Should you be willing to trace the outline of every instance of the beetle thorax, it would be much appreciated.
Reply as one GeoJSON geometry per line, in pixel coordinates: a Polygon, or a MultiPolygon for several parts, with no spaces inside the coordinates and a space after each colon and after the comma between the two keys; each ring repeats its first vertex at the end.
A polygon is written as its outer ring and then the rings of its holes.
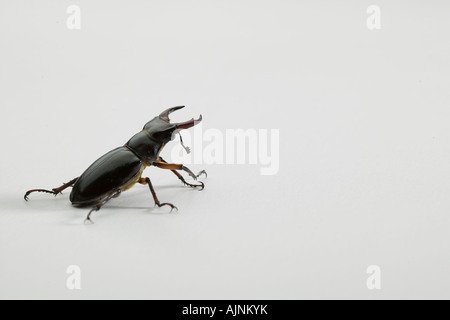
{"type": "Polygon", "coordinates": [[[155,117],[144,126],[143,130],[131,138],[125,145],[127,147],[131,150],[148,165],[157,160],[161,151],[167,142],[172,140],[177,130],[176,125],[165,122],[160,117],[155,117]]]}

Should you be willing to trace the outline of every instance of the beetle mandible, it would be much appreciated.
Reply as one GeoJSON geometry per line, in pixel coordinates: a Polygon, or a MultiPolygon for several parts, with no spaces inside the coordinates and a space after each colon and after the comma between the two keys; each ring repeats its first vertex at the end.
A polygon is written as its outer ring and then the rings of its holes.
{"type": "MultiPolygon", "coordinates": [[[[93,223],[90,217],[93,212],[98,210],[110,200],[117,197],[123,192],[129,189],[137,183],[148,185],[156,206],[169,206],[173,209],[179,210],[171,203],[160,203],[149,177],[143,178],[142,174],[145,168],[151,166],[170,170],[186,185],[200,190],[204,190],[204,183],[194,184],[189,184],[177,170],[182,170],[186,172],[195,180],[202,174],[207,175],[204,169],[196,175],[188,168],[181,164],[174,164],[168,163],[158,155],[169,141],[173,140],[176,134],[181,130],[190,128],[202,121],[202,115],[197,120],[192,119],[181,123],[170,123],[169,114],[185,106],[178,106],[167,109],[147,123],[141,131],[135,135],[123,146],[112,150],[98,159],[80,176],[61,186],[51,190],[39,189],[33,189],[25,192],[24,199],[28,201],[28,196],[34,192],[44,192],[57,195],[69,187],[73,187],[70,196],[70,200],[73,205],[81,207],[92,206],[86,218],[85,223],[93,223]]],[[[189,154],[190,149],[184,145],[180,135],[181,144],[189,154]]]]}

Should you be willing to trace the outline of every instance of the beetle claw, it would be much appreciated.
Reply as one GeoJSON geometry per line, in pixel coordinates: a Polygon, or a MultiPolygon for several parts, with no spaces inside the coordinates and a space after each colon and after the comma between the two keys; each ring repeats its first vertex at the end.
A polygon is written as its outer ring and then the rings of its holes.
{"type": "Polygon", "coordinates": [[[194,180],[197,180],[197,176],[188,168],[184,166],[182,166],[182,170],[183,170],[189,174],[194,180]]]}
{"type": "Polygon", "coordinates": [[[200,177],[201,175],[205,175],[205,178],[207,178],[207,176],[208,176],[206,171],[204,170],[200,171],[196,176],[196,177],[200,177]]]}
{"type": "Polygon", "coordinates": [[[91,225],[95,223],[89,218],[86,218],[84,221],[85,226],[86,225],[91,225]]]}
{"type": "Polygon", "coordinates": [[[201,189],[198,190],[200,191],[204,189],[204,183],[200,181],[198,182],[201,184],[191,184],[183,180],[184,185],[188,186],[192,188],[200,187],[201,189]]]}
{"type": "Polygon", "coordinates": [[[171,211],[172,213],[173,209],[177,209],[175,210],[178,211],[178,208],[172,204],[170,203],[156,203],[155,206],[156,208],[156,206],[161,207],[166,205],[171,207],[170,213],[171,211]]]}

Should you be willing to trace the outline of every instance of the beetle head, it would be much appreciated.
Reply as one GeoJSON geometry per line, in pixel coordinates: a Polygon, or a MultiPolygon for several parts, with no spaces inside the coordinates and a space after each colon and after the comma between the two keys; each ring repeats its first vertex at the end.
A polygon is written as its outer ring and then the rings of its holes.
{"type": "Polygon", "coordinates": [[[184,122],[178,123],[170,123],[169,114],[184,107],[185,106],[176,106],[178,107],[173,107],[166,110],[145,125],[144,130],[148,131],[156,140],[166,143],[174,139],[176,134],[181,130],[190,128],[202,121],[202,115],[197,119],[192,119],[184,122]]]}

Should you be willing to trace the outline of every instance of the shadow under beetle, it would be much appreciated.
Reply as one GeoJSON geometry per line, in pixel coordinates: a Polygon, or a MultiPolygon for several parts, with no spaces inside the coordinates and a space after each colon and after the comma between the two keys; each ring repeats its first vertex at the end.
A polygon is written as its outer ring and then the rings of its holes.
{"type": "MultiPolygon", "coordinates": [[[[149,177],[142,178],[142,173],[147,166],[155,166],[159,168],[171,170],[185,185],[195,188],[204,189],[204,183],[194,184],[189,184],[177,170],[182,170],[186,172],[195,180],[202,174],[207,175],[204,170],[196,175],[188,168],[181,164],[172,164],[165,161],[159,156],[160,152],[169,141],[174,140],[175,136],[180,130],[191,128],[202,120],[201,114],[198,120],[192,119],[188,121],[174,124],[170,123],[169,114],[185,106],[177,106],[166,110],[146,124],[142,131],[133,136],[126,144],[107,153],[94,162],[82,175],[59,187],[51,190],[39,189],[33,189],[26,192],[23,199],[28,200],[28,196],[34,192],[44,192],[57,195],[69,187],[73,187],[70,197],[71,204],[82,207],[93,206],[87,216],[85,223],[93,223],[90,217],[93,211],[97,211],[110,200],[117,197],[137,183],[148,185],[156,206],[171,206],[171,211],[178,208],[170,203],[160,203],[149,177]]],[[[180,135],[181,144],[189,154],[190,149],[184,146],[180,135]]]]}

